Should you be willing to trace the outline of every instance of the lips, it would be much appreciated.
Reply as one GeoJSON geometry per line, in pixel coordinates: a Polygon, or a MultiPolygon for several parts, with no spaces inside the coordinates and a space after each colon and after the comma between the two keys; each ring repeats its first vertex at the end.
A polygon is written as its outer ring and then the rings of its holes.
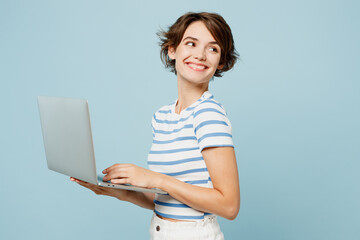
{"type": "Polygon", "coordinates": [[[187,62],[186,65],[190,68],[195,71],[203,71],[207,69],[208,67],[206,65],[192,62],[187,62]]]}

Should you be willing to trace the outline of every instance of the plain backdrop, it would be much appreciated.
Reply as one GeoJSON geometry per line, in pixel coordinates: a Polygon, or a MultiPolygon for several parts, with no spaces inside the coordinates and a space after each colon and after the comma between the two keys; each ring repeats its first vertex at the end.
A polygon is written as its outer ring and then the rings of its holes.
{"type": "Polygon", "coordinates": [[[0,171],[0,239],[149,239],[148,229],[152,212],[108,197],[98,196],[70,181],[69,177],[47,170],[37,103],[37,95],[85,98],[89,101],[96,157],[99,171],[115,163],[127,162],[146,167],[147,155],[152,142],[151,115],[161,106],[173,102],[177,97],[176,76],[164,68],[160,60],[156,32],[161,28],[165,29],[187,11],[207,11],[220,13],[232,28],[236,46],[241,58],[233,70],[210,83],[210,90],[225,107],[233,126],[233,135],[241,184],[241,209],[235,221],[218,218],[227,239],[295,239],[360,240],[360,200],[360,128],[360,83],[359,59],[360,51],[359,16],[360,6],[358,1],[262,1],[176,1],[64,0],[52,1],[0,0],[0,171]]]}

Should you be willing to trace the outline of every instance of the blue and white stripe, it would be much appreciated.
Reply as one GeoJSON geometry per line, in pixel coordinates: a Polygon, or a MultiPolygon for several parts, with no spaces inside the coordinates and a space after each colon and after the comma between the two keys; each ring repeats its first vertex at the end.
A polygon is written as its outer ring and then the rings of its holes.
{"type": "MultiPolygon", "coordinates": [[[[231,124],[222,105],[216,101],[211,93],[207,91],[194,103],[179,114],[175,114],[175,108],[176,102],[161,108],[154,114],[152,119],[153,141],[151,149],[148,156],[148,163],[149,169],[174,177],[186,183],[208,188],[213,187],[209,173],[201,152],[205,148],[210,147],[233,146],[231,131],[231,124]]],[[[155,200],[155,212],[160,216],[183,220],[201,220],[208,214],[194,209],[176,200],[169,195],[163,195],[157,194],[155,200]]]]}

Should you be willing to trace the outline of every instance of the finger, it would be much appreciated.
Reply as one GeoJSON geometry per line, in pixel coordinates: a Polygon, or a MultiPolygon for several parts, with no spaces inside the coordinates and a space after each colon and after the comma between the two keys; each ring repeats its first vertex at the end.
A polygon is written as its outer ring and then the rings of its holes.
{"type": "Polygon", "coordinates": [[[125,164],[118,163],[116,164],[115,164],[109,167],[102,171],[104,174],[114,170],[115,169],[120,168],[124,168],[129,166],[132,164],[123,163],[125,164]]]}
{"type": "Polygon", "coordinates": [[[102,194],[103,192],[103,190],[99,187],[96,185],[84,182],[79,182],[79,186],[80,185],[92,191],[98,195],[102,194]]]}
{"type": "Polygon", "coordinates": [[[119,167],[123,164],[115,164],[107,168],[102,171],[104,174],[107,173],[115,168],[119,167]]]}
{"type": "Polygon", "coordinates": [[[78,179],[73,177],[70,177],[71,182],[72,181],[76,181],[74,182],[78,181],[82,181],[78,179]]]}
{"type": "Polygon", "coordinates": [[[80,183],[87,183],[87,182],[77,179],[75,179],[75,182],[80,183]]]}
{"type": "Polygon", "coordinates": [[[78,183],[79,182],[84,182],[84,181],[77,179],[73,177],[70,177],[70,180],[78,183]]]}
{"type": "Polygon", "coordinates": [[[108,174],[104,176],[103,181],[108,181],[112,179],[120,178],[129,177],[129,174],[127,170],[123,168],[121,168],[119,169],[113,170],[108,173],[108,174]]]}
{"type": "Polygon", "coordinates": [[[75,179],[75,182],[81,185],[89,188],[90,187],[97,187],[97,185],[90,183],[77,179],[75,179]]]}
{"type": "Polygon", "coordinates": [[[119,179],[111,179],[111,183],[120,184],[130,184],[130,182],[129,178],[121,178],[119,179]]]}
{"type": "Polygon", "coordinates": [[[76,179],[76,183],[78,183],[78,184],[83,186],[90,187],[90,184],[89,183],[77,180],[76,179]]]}
{"type": "Polygon", "coordinates": [[[89,183],[81,181],[76,183],[78,183],[78,184],[84,187],[94,191],[95,190],[100,188],[96,185],[89,183]]]}

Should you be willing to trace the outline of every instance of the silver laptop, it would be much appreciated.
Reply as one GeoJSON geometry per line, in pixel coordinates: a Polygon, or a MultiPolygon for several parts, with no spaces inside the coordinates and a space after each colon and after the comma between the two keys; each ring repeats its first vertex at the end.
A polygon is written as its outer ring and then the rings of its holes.
{"type": "Polygon", "coordinates": [[[101,175],[97,175],[90,120],[89,108],[87,100],[81,99],[54,97],[38,96],[38,104],[46,157],[47,163],[49,169],[87,182],[101,186],[144,192],[150,192],[164,194],[168,194],[160,189],[150,189],[138,187],[130,185],[116,184],[108,182],[103,182],[101,175]]]}

